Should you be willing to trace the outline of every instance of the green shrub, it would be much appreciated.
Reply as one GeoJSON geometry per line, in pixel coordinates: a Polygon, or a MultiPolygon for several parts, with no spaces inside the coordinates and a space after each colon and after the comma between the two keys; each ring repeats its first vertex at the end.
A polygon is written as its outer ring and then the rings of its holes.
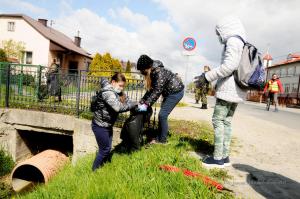
{"type": "Polygon", "coordinates": [[[27,86],[35,86],[35,80],[34,76],[33,76],[29,74],[18,74],[16,75],[11,75],[10,79],[11,81],[11,83],[19,83],[19,81],[22,81],[22,85],[27,86]]]}
{"type": "Polygon", "coordinates": [[[0,148],[0,176],[3,176],[11,172],[14,166],[14,162],[12,158],[4,149],[0,148]]]}
{"type": "Polygon", "coordinates": [[[82,112],[80,115],[80,118],[90,120],[92,120],[93,116],[93,113],[92,112],[84,111],[86,112],[82,112]]]}
{"type": "Polygon", "coordinates": [[[5,51],[2,49],[0,49],[0,62],[6,62],[7,61],[7,57],[5,51]]]}

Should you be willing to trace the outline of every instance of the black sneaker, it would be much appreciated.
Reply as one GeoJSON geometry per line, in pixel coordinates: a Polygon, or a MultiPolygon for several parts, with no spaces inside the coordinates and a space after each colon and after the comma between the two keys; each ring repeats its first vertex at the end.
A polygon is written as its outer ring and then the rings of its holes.
{"type": "Polygon", "coordinates": [[[207,104],[202,104],[201,110],[202,109],[208,109],[207,106],[207,104]]]}
{"type": "Polygon", "coordinates": [[[202,161],[202,165],[206,166],[204,167],[215,168],[224,168],[224,161],[223,159],[219,160],[215,160],[213,157],[209,157],[207,158],[202,161]]]}
{"type": "Polygon", "coordinates": [[[226,158],[223,158],[224,166],[231,166],[230,160],[228,155],[226,158]]]}

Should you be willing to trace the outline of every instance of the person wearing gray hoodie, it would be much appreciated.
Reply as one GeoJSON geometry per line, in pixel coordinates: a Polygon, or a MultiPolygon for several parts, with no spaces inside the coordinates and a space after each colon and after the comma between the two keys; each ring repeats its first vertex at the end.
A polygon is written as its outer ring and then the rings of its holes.
{"type": "Polygon", "coordinates": [[[215,98],[216,96],[216,103],[212,119],[214,130],[214,152],[212,157],[209,157],[203,160],[203,165],[209,167],[225,168],[224,166],[230,165],[229,156],[231,138],[232,132],[231,121],[237,107],[238,103],[243,101],[246,97],[246,91],[239,88],[234,79],[233,72],[238,69],[239,63],[240,62],[244,44],[243,40],[246,41],[246,36],[244,28],[240,20],[235,17],[226,17],[219,22],[216,27],[216,34],[218,35],[220,43],[225,46],[222,53],[221,65],[202,75],[201,80],[203,82],[211,82],[217,80],[215,98]]]}

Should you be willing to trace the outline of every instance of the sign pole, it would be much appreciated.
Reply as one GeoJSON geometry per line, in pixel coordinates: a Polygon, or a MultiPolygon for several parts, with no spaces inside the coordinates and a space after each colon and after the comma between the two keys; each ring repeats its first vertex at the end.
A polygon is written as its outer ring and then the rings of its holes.
{"type": "Polygon", "coordinates": [[[184,92],[185,96],[187,94],[188,86],[188,71],[190,67],[189,68],[190,62],[190,56],[192,56],[194,55],[193,51],[195,50],[196,46],[196,41],[195,39],[191,37],[188,37],[183,40],[183,47],[185,50],[185,52],[183,52],[183,55],[186,56],[187,64],[185,74],[185,83],[184,81],[185,87],[185,94],[184,92]]]}
{"type": "Polygon", "coordinates": [[[187,64],[185,74],[185,95],[187,93],[188,85],[188,79],[187,81],[188,74],[189,64],[190,66],[189,61],[189,57],[191,56],[187,55],[184,55],[186,56],[187,64]]]}

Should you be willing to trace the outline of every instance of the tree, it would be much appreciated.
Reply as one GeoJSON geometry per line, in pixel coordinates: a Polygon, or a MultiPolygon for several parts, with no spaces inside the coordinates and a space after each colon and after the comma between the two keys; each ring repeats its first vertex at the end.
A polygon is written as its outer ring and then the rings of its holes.
{"type": "Polygon", "coordinates": [[[111,53],[105,53],[103,56],[103,63],[104,61],[103,68],[105,70],[112,70],[113,68],[112,58],[110,54],[111,53]]]}
{"type": "Polygon", "coordinates": [[[101,66],[103,65],[102,56],[98,53],[96,53],[90,65],[90,73],[89,73],[90,75],[99,76],[101,75],[101,66]]]}
{"type": "Polygon", "coordinates": [[[122,66],[119,60],[114,58],[109,54],[111,53],[106,53],[101,56],[101,54],[97,53],[96,53],[92,61],[90,66],[90,70],[89,74],[91,75],[98,76],[109,76],[113,74],[113,71],[118,72],[122,72],[122,66]]]}
{"type": "Polygon", "coordinates": [[[22,59],[23,61],[23,55],[25,50],[25,46],[24,42],[18,41],[20,42],[15,41],[11,39],[9,40],[3,40],[2,42],[2,46],[5,53],[8,59],[9,58],[13,58],[17,59],[21,62],[22,59]]]}
{"type": "Polygon", "coordinates": [[[112,59],[112,68],[110,68],[114,71],[122,72],[122,66],[119,60],[117,59],[112,59]]]}
{"type": "Polygon", "coordinates": [[[128,59],[126,66],[126,70],[124,71],[130,73],[131,71],[131,64],[129,60],[128,59]]]}
{"type": "Polygon", "coordinates": [[[92,61],[90,65],[90,71],[93,71],[100,70],[100,66],[102,58],[102,56],[98,53],[96,53],[95,56],[94,56],[92,61]]]}
{"type": "Polygon", "coordinates": [[[7,61],[7,57],[5,51],[2,49],[0,49],[0,62],[6,62],[7,61]]]}

